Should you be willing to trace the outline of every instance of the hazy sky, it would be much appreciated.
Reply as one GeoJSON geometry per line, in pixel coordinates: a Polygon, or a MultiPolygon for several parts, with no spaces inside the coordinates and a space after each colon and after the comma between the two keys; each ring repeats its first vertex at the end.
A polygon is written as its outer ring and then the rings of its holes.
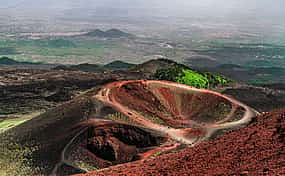
{"type": "Polygon", "coordinates": [[[23,11],[22,15],[28,16],[30,12],[32,16],[41,17],[41,13],[44,13],[45,17],[50,16],[54,18],[59,18],[55,15],[62,15],[59,17],[70,18],[79,18],[80,20],[89,19],[102,16],[117,20],[124,19],[138,20],[142,19],[147,20],[155,20],[159,18],[164,19],[163,23],[174,23],[184,18],[185,23],[194,23],[191,19],[202,23],[209,22],[213,24],[226,23],[224,24],[251,25],[257,28],[271,28],[271,26],[281,26],[284,30],[285,6],[285,0],[202,0],[0,0],[0,12],[5,10],[5,14],[6,14],[12,17],[17,13],[23,11]]]}
{"type": "Polygon", "coordinates": [[[16,7],[21,8],[49,8],[58,9],[65,10],[63,9],[82,8],[99,8],[101,7],[113,9],[114,8],[120,8],[130,12],[134,9],[139,10],[141,13],[150,11],[155,14],[156,13],[155,9],[159,9],[159,12],[169,13],[184,14],[207,13],[212,16],[221,15],[232,15],[236,14],[239,15],[244,13],[249,15],[260,14],[265,14],[271,16],[280,16],[284,17],[285,13],[284,7],[285,5],[285,1],[283,0],[235,0],[193,0],[0,0],[0,8],[12,8],[16,7]]]}

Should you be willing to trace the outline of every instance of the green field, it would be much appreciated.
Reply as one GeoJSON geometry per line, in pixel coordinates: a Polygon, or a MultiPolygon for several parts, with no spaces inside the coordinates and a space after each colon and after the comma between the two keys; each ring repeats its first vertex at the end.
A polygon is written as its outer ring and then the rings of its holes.
{"type": "Polygon", "coordinates": [[[10,119],[12,120],[7,120],[0,122],[0,133],[9,129],[10,128],[14,127],[28,120],[16,119],[10,119]]]}
{"type": "Polygon", "coordinates": [[[29,120],[39,115],[44,112],[39,111],[38,112],[34,112],[27,114],[23,114],[9,115],[12,116],[7,118],[7,119],[0,121],[0,133],[1,133],[9,129],[21,124],[21,123],[25,123],[24,122],[29,120]]]}

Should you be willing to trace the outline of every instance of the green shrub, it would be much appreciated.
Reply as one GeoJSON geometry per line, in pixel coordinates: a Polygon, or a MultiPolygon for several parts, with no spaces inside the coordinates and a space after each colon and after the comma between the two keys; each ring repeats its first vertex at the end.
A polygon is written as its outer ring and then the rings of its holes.
{"type": "Polygon", "coordinates": [[[161,80],[165,80],[179,83],[184,84],[198,88],[205,88],[214,87],[218,85],[223,85],[232,82],[232,80],[230,80],[220,75],[215,74],[208,72],[201,72],[195,71],[185,67],[185,66],[176,64],[178,65],[176,65],[172,66],[158,70],[154,75],[155,79],[161,80]]]}
{"type": "Polygon", "coordinates": [[[208,88],[209,86],[209,80],[204,76],[200,74],[189,69],[182,69],[183,73],[182,75],[178,75],[175,82],[192,86],[198,88],[208,88]]]}

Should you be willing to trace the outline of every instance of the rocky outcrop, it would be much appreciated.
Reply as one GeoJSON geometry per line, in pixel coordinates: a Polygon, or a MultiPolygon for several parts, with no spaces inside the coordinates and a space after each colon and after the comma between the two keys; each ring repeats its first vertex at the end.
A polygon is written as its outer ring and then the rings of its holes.
{"type": "Polygon", "coordinates": [[[90,157],[98,161],[92,161],[96,163],[97,167],[103,168],[111,165],[129,162],[140,159],[140,154],[146,152],[149,148],[159,146],[162,142],[166,141],[166,138],[155,134],[138,127],[116,122],[108,121],[101,121],[91,120],[87,123],[89,127],[88,135],[88,139],[82,143],[82,147],[88,150],[90,157]]]}

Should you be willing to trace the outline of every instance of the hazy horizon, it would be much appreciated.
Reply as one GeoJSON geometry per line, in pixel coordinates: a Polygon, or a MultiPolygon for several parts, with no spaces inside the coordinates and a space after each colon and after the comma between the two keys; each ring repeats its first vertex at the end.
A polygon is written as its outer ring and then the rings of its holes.
{"type": "Polygon", "coordinates": [[[281,19],[285,15],[285,11],[283,9],[285,2],[281,0],[275,0],[274,3],[264,0],[240,0],[236,1],[222,0],[202,0],[193,2],[186,0],[177,0],[174,2],[170,0],[157,0],[153,1],[147,0],[83,0],[79,1],[71,0],[63,0],[59,1],[55,0],[1,0],[0,8],[12,9],[15,8],[22,9],[45,8],[50,10],[61,11],[77,8],[90,9],[95,9],[102,8],[111,10],[120,9],[127,15],[131,15],[136,12],[146,15],[156,15],[170,13],[169,15],[179,16],[192,15],[196,16],[202,14],[214,17],[225,17],[223,18],[238,16],[259,18],[260,16],[272,18],[274,20],[272,17],[281,19]]]}
{"type": "Polygon", "coordinates": [[[17,29],[25,31],[33,30],[48,31],[66,30],[71,29],[75,31],[105,26],[106,28],[115,27],[130,30],[134,28],[146,31],[150,28],[159,31],[169,31],[184,28],[194,30],[214,30],[223,32],[244,33],[250,33],[250,35],[271,36],[285,36],[285,25],[283,22],[285,1],[279,0],[272,1],[262,0],[240,0],[236,1],[232,0],[202,0],[198,1],[178,0],[174,2],[170,0],[157,0],[153,1],[147,0],[84,0],[80,1],[70,0],[63,0],[59,1],[55,0],[0,0],[0,12],[2,19],[12,23],[21,23],[17,29]],[[36,27],[32,28],[22,27],[27,24],[36,27]]]}

